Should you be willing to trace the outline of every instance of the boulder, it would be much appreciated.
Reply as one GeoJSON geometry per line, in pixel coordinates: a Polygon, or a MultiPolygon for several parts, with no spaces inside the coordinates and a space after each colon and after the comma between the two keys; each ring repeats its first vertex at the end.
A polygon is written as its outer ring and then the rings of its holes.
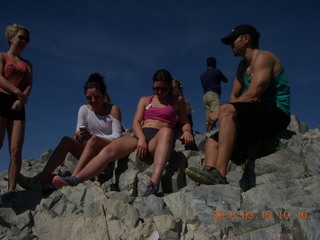
{"type": "MultiPolygon", "coordinates": [[[[7,183],[5,179],[7,172],[0,173],[1,200],[0,205],[0,239],[78,239],[146,239],[150,240],[167,239],[193,240],[208,239],[212,240],[287,239],[320,239],[320,128],[310,129],[293,114],[288,129],[274,141],[269,139],[259,141],[248,148],[246,157],[238,161],[230,161],[227,177],[229,184],[224,185],[198,186],[184,174],[184,169],[189,166],[202,168],[204,160],[204,146],[207,136],[194,131],[195,145],[187,148],[177,141],[161,180],[159,193],[145,198],[140,196],[150,179],[152,168],[152,158],[139,159],[134,152],[124,159],[119,159],[98,176],[75,187],[65,187],[45,196],[34,190],[24,190],[19,188],[17,192],[6,192],[7,183]]],[[[41,171],[53,151],[46,149],[38,159],[24,160],[21,173],[27,176],[35,176],[41,171]]],[[[74,169],[77,160],[70,154],[66,158],[64,164],[56,169],[55,173],[63,174],[74,169]]],[[[132,134],[132,129],[127,129],[126,134],[132,134]]]]}

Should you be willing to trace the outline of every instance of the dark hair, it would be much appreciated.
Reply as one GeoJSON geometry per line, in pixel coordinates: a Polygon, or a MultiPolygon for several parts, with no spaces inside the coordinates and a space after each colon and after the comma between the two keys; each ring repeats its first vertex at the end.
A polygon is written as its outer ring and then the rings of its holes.
{"type": "Polygon", "coordinates": [[[208,57],[207,60],[207,67],[211,66],[212,67],[216,68],[216,59],[213,57],[208,57]]]}
{"type": "Polygon", "coordinates": [[[252,47],[257,48],[259,48],[259,45],[260,33],[256,33],[258,34],[249,34],[251,37],[251,41],[252,47]]]}
{"type": "Polygon", "coordinates": [[[159,81],[161,81],[167,83],[170,87],[169,93],[171,96],[172,92],[172,77],[169,71],[168,71],[164,69],[159,69],[161,70],[158,70],[154,73],[153,78],[153,83],[159,81]]]}
{"type": "Polygon", "coordinates": [[[98,73],[94,73],[90,75],[84,86],[85,93],[88,88],[95,88],[99,89],[102,93],[103,94],[107,94],[107,88],[104,81],[104,76],[98,73]]]}
{"type": "Polygon", "coordinates": [[[164,69],[159,69],[161,70],[156,71],[153,76],[153,82],[160,81],[166,82],[167,84],[171,86],[172,84],[172,77],[169,71],[168,71],[164,69]]]}

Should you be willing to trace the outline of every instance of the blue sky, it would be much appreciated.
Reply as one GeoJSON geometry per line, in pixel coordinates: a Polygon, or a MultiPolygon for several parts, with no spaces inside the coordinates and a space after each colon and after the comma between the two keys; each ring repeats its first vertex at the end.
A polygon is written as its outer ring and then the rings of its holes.
{"type": "MultiPolygon", "coordinates": [[[[7,52],[8,46],[4,33],[7,25],[15,23],[27,26],[31,33],[31,43],[21,55],[33,63],[34,73],[34,86],[27,105],[27,123],[23,159],[38,158],[45,149],[54,149],[63,136],[72,136],[75,130],[78,108],[86,102],[82,87],[90,73],[97,72],[104,74],[112,102],[121,108],[124,126],[130,129],[139,97],[152,94],[152,76],[155,71],[162,68],[168,69],[174,77],[182,81],[184,85],[184,95],[190,101],[193,108],[194,130],[201,132],[205,132],[205,122],[202,101],[202,90],[199,77],[206,67],[205,63],[206,57],[213,56],[217,58],[218,66],[229,79],[229,83],[222,85],[222,103],[228,102],[237,65],[241,59],[234,57],[229,46],[222,45],[220,38],[229,33],[233,27],[239,24],[253,24],[261,34],[260,48],[272,51],[281,59],[291,85],[291,112],[296,115],[312,129],[320,125],[320,113],[318,105],[320,101],[319,44],[319,1],[233,1],[192,0],[182,1],[138,1],[121,0],[115,1],[104,0],[88,1],[84,0],[70,1],[2,1],[0,19],[0,52],[7,52]]],[[[7,170],[9,161],[7,139],[0,153],[0,171],[7,170]]]]}

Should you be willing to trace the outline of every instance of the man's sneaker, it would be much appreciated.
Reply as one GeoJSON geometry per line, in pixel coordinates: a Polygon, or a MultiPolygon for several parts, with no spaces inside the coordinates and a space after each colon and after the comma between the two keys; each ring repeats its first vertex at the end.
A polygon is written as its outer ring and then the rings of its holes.
{"type": "Polygon", "coordinates": [[[39,176],[31,177],[26,177],[19,173],[17,176],[17,182],[22,188],[27,189],[34,189],[40,191],[41,193],[43,189],[43,185],[40,181],[38,177],[39,176]]]}
{"type": "Polygon", "coordinates": [[[79,184],[81,182],[74,176],[68,177],[64,177],[57,175],[53,178],[52,183],[55,188],[56,189],[60,189],[65,186],[75,186],[79,184]]]}
{"type": "Polygon", "coordinates": [[[42,192],[44,196],[48,196],[49,195],[53,192],[56,191],[56,190],[52,183],[52,178],[51,178],[44,184],[43,185],[43,190],[42,192]]]}
{"type": "Polygon", "coordinates": [[[0,196],[0,207],[7,207],[7,208],[16,206],[19,201],[19,200],[16,194],[17,194],[17,191],[15,190],[11,190],[13,191],[9,191],[1,195],[0,196]]]}
{"type": "Polygon", "coordinates": [[[225,177],[223,177],[217,169],[213,168],[200,170],[192,167],[190,167],[185,169],[185,172],[189,178],[196,182],[200,184],[212,185],[217,184],[228,184],[228,183],[225,177]]]}
{"type": "Polygon", "coordinates": [[[151,181],[150,181],[147,186],[145,191],[144,192],[142,196],[145,197],[146,197],[152,194],[156,194],[158,191],[159,187],[160,186],[156,184],[151,181]]]}

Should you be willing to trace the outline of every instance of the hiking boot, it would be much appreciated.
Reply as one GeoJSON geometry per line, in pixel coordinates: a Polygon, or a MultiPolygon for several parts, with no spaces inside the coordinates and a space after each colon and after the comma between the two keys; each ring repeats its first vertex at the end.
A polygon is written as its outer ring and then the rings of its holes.
{"type": "Polygon", "coordinates": [[[146,189],[143,194],[142,197],[146,197],[152,194],[156,194],[158,191],[159,187],[160,186],[156,184],[151,181],[150,181],[147,186],[146,189]]]}
{"type": "Polygon", "coordinates": [[[81,182],[74,176],[68,177],[64,177],[57,175],[53,178],[52,182],[52,186],[53,185],[55,189],[60,189],[65,186],[75,186],[79,184],[81,182]]]}
{"type": "Polygon", "coordinates": [[[189,178],[196,182],[200,184],[212,185],[217,184],[228,184],[228,183],[225,176],[224,178],[216,168],[211,168],[207,169],[205,168],[202,170],[201,170],[191,167],[185,169],[185,172],[189,178]]]}
{"type": "Polygon", "coordinates": [[[19,173],[17,176],[17,183],[23,188],[27,190],[29,189],[33,189],[42,192],[43,188],[43,185],[40,181],[38,176],[32,177],[26,177],[23,175],[19,173]]]}

